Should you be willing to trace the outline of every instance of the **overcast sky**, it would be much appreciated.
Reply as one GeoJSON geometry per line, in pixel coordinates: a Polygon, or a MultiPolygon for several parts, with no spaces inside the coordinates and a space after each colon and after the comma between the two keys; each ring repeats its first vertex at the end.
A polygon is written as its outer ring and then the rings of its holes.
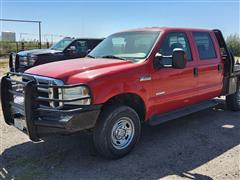
{"type": "MultiPolygon", "coordinates": [[[[42,28],[43,34],[49,34],[79,37],[104,37],[112,33],[123,30],[140,27],[155,26],[199,27],[212,29],[217,28],[221,29],[225,36],[234,33],[239,33],[239,13],[240,5],[239,0],[185,0],[181,1],[173,0],[156,0],[152,1],[130,0],[126,0],[104,1],[100,0],[88,1],[74,0],[70,1],[48,0],[1,0],[1,18],[17,19],[34,20],[38,20],[42,21],[42,28]]],[[[17,38],[26,38],[37,37],[38,27],[36,24],[1,22],[1,31],[13,31],[17,33],[17,38]]],[[[51,41],[51,35],[42,37],[51,41]]]]}

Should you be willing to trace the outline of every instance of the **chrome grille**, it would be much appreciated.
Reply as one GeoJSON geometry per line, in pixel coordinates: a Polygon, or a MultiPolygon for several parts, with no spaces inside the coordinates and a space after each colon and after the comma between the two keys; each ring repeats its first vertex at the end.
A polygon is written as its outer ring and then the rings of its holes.
{"type": "MultiPolygon", "coordinates": [[[[58,99],[62,99],[61,93],[61,89],[52,88],[48,87],[37,87],[37,91],[38,97],[49,98],[58,99]]],[[[23,106],[24,106],[24,85],[20,83],[14,82],[12,82],[12,90],[16,92],[13,95],[13,103],[23,106]]],[[[62,81],[50,78],[39,76],[33,76],[36,81],[38,85],[57,85],[62,86],[64,83],[62,81]]],[[[61,102],[53,102],[41,101],[39,105],[39,106],[51,108],[58,108],[62,107],[63,103],[61,102]]],[[[11,79],[13,79],[19,82],[27,82],[30,80],[29,79],[23,76],[11,76],[11,79]]]]}
{"type": "MultiPolygon", "coordinates": [[[[24,105],[24,85],[22,84],[20,84],[16,82],[12,82],[12,91],[16,91],[15,92],[13,95],[13,102],[20,105],[24,105]]],[[[13,77],[11,78],[17,81],[22,81],[22,77],[17,76],[15,76],[13,77]]]]}
{"type": "Polygon", "coordinates": [[[12,53],[12,68],[15,69],[16,67],[16,54],[12,53]]]}
{"type": "MultiPolygon", "coordinates": [[[[61,99],[61,89],[56,88],[44,87],[38,87],[38,93],[39,97],[49,98],[54,99],[61,99]]],[[[57,85],[61,86],[65,84],[60,80],[58,80],[51,78],[50,78],[39,76],[32,76],[36,79],[37,83],[37,84],[46,85],[57,85]]],[[[41,104],[40,105],[52,107],[53,108],[57,108],[62,107],[63,104],[58,102],[41,102],[41,104]]]]}

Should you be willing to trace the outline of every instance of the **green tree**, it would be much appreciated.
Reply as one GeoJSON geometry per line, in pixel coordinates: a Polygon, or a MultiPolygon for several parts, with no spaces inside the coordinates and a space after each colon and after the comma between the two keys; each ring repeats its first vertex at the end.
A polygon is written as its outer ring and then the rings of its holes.
{"type": "Polygon", "coordinates": [[[226,43],[229,49],[233,52],[234,56],[236,56],[240,57],[240,36],[237,34],[232,34],[226,38],[226,43]]]}

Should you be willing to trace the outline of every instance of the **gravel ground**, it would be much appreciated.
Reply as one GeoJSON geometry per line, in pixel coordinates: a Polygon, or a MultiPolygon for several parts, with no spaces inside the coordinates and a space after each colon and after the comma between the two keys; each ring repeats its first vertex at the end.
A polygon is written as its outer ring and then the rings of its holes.
{"type": "MultiPolygon", "coordinates": [[[[69,136],[59,136],[46,138],[43,142],[36,143],[30,142],[27,136],[14,128],[4,124],[2,114],[0,114],[0,130],[1,134],[0,151],[1,155],[0,164],[0,179],[78,179],[181,179],[213,179],[240,180],[240,112],[230,112],[222,105],[209,109],[153,127],[147,125],[143,125],[141,140],[133,151],[127,156],[118,160],[106,160],[98,156],[95,151],[92,144],[92,136],[84,133],[80,133],[69,136]]],[[[4,73],[3,65],[0,65],[0,75],[4,73]]]]}

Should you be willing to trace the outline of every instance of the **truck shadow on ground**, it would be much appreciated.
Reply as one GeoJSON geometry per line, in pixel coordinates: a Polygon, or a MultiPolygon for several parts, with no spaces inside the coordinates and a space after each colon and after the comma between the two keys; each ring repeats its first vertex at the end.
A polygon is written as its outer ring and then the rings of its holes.
{"type": "Polygon", "coordinates": [[[142,136],[139,143],[133,151],[127,156],[118,160],[106,160],[98,156],[93,147],[91,135],[81,133],[70,136],[62,136],[47,138],[45,142],[36,143],[28,142],[10,147],[3,152],[2,157],[1,174],[7,178],[16,177],[22,178],[57,179],[111,179],[115,178],[126,179],[153,179],[165,177],[173,174],[191,179],[213,179],[203,174],[190,173],[190,171],[210,161],[236,146],[240,144],[240,113],[227,111],[222,104],[215,108],[202,111],[158,126],[152,127],[144,125],[142,131],[142,136]]]}

